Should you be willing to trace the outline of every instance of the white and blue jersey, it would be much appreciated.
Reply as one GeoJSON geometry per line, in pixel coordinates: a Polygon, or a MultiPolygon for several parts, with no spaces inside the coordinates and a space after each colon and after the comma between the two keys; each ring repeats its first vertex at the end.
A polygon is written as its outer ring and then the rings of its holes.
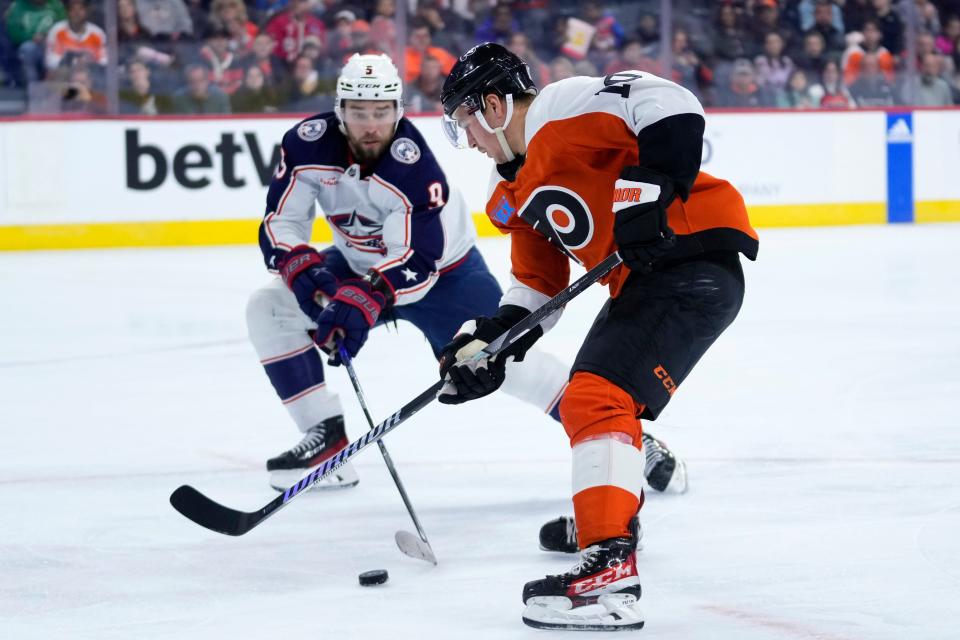
{"type": "Polygon", "coordinates": [[[355,274],[378,273],[393,304],[399,306],[421,300],[435,284],[441,271],[463,259],[475,243],[475,231],[462,195],[449,185],[443,172],[417,128],[403,117],[387,150],[373,166],[363,166],[354,160],[333,112],[313,116],[292,127],[283,137],[280,164],[268,189],[266,213],[258,235],[268,269],[275,270],[278,258],[295,246],[309,243],[318,204],[332,230],[334,245],[355,274]]]}

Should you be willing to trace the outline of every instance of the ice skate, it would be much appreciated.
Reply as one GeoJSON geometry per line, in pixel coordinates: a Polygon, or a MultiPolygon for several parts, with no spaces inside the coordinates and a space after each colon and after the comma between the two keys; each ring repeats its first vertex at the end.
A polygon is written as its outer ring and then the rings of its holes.
{"type": "MultiPolygon", "coordinates": [[[[267,461],[267,470],[270,474],[270,484],[276,490],[283,491],[300,480],[310,469],[319,465],[337,453],[348,444],[342,416],[334,416],[309,429],[300,442],[294,447],[267,461]]],[[[341,489],[355,486],[359,479],[350,462],[346,462],[331,474],[313,485],[310,489],[341,489]]]]}
{"type": "Polygon", "coordinates": [[[671,452],[664,442],[645,432],[642,434],[643,450],[645,457],[645,469],[644,473],[649,487],[660,492],[685,493],[688,488],[688,481],[686,463],[671,452]]]}
{"type": "Polygon", "coordinates": [[[529,582],[523,588],[523,600],[526,606],[522,615],[523,623],[535,628],[592,631],[610,631],[638,629],[644,626],[644,617],[637,605],[642,592],[636,565],[636,540],[632,537],[618,537],[602,541],[588,547],[581,552],[580,562],[567,573],[529,582]]]}
{"type": "MultiPolygon", "coordinates": [[[[548,522],[541,527],[539,535],[541,549],[545,551],[568,553],[575,553],[579,550],[576,525],[573,517],[567,516],[561,516],[548,522]]],[[[633,533],[637,552],[643,549],[642,541],[643,531],[638,516],[634,516],[630,523],[630,529],[633,533]]]]}

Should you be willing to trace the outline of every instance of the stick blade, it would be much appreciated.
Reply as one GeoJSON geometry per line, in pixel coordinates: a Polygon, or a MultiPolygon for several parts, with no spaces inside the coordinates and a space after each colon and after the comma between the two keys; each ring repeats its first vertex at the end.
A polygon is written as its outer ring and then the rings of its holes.
{"type": "Polygon", "coordinates": [[[170,502],[174,509],[187,518],[197,524],[212,531],[227,535],[236,536],[243,535],[252,528],[248,522],[250,514],[226,507],[214,501],[189,485],[182,485],[170,495],[170,502]]]}
{"type": "Polygon", "coordinates": [[[395,533],[395,540],[397,545],[401,552],[410,557],[424,561],[437,566],[437,560],[428,542],[426,542],[409,532],[400,530],[395,533]]]}

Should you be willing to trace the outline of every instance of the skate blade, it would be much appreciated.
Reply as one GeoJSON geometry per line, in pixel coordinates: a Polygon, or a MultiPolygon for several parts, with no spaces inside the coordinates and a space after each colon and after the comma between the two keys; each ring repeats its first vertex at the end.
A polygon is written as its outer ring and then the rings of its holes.
{"type": "Polygon", "coordinates": [[[686,463],[682,460],[678,459],[677,464],[665,490],[664,493],[670,493],[685,494],[689,489],[687,469],[686,463]]]}
{"type": "Polygon", "coordinates": [[[401,552],[410,557],[428,562],[434,565],[438,564],[435,556],[429,544],[418,537],[407,531],[400,530],[395,533],[395,540],[397,545],[401,552]]]}
{"type": "MultiPolygon", "coordinates": [[[[359,483],[359,478],[351,464],[347,462],[328,476],[311,485],[308,491],[325,491],[346,489],[355,486],[359,483]]],[[[309,472],[306,468],[297,470],[283,470],[270,472],[270,486],[278,491],[283,492],[295,484],[309,472]]]]}
{"type": "Polygon", "coordinates": [[[634,630],[643,628],[645,620],[636,600],[633,596],[611,594],[599,596],[597,604],[571,608],[569,598],[534,598],[529,601],[522,615],[523,622],[531,627],[541,629],[585,631],[617,631],[634,630]]]}

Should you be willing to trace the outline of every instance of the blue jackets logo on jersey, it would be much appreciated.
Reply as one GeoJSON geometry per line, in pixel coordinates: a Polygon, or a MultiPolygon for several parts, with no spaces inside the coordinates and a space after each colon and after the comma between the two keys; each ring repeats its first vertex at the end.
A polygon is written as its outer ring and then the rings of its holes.
{"type": "Polygon", "coordinates": [[[510,206],[505,196],[501,196],[501,198],[497,205],[497,207],[492,214],[494,219],[501,223],[506,224],[516,210],[516,209],[510,206]]]}
{"type": "Polygon", "coordinates": [[[305,141],[312,142],[322,137],[326,130],[327,124],[325,120],[321,119],[316,119],[302,122],[297,129],[298,136],[305,141]]]}
{"type": "Polygon", "coordinates": [[[403,137],[395,140],[391,146],[391,155],[398,161],[407,164],[413,164],[419,160],[421,153],[419,147],[414,141],[409,138],[403,137]]]}

